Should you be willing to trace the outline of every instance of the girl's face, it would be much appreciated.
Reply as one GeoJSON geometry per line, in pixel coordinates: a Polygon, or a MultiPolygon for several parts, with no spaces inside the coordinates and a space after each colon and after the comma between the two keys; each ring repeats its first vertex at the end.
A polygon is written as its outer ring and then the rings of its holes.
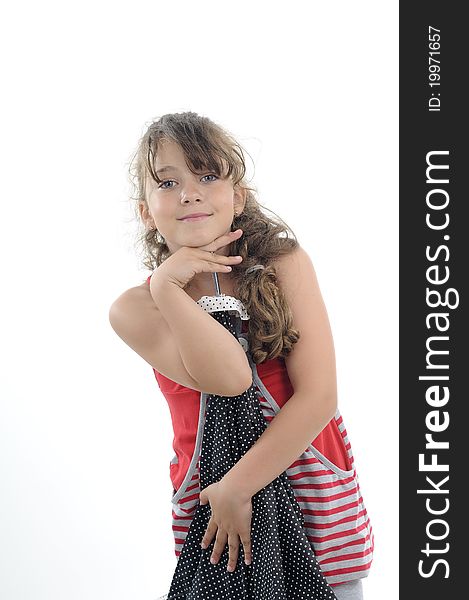
{"type": "MultiPolygon", "coordinates": [[[[245,199],[241,189],[234,190],[231,178],[221,179],[216,174],[206,170],[194,175],[186,165],[184,153],[178,144],[169,140],[165,140],[160,144],[155,163],[155,171],[161,181],[160,185],[147,175],[147,206],[140,204],[141,215],[147,227],[155,226],[164,238],[171,254],[183,246],[196,247],[206,245],[218,237],[230,231],[235,211],[239,214],[244,207],[245,199]],[[204,213],[208,216],[199,219],[183,219],[193,213],[204,213]]],[[[222,253],[223,248],[217,252],[222,253]]]]}

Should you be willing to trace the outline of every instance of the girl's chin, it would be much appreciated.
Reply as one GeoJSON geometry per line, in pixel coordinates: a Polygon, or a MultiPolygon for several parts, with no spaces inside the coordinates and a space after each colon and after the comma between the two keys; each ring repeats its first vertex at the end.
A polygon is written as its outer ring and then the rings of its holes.
{"type": "Polygon", "coordinates": [[[177,241],[177,244],[181,246],[195,247],[199,247],[204,246],[212,242],[223,235],[228,234],[231,230],[229,227],[227,230],[217,231],[194,231],[189,235],[185,236],[181,239],[177,241]]]}

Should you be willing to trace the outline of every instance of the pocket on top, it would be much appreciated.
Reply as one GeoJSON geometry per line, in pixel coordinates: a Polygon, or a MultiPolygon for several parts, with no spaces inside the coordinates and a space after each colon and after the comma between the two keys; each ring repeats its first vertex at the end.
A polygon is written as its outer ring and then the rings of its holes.
{"type": "Polygon", "coordinates": [[[349,478],[354,476],[355,471],[354,467],[348,470],[345,470],[335,464],[330,460],[326,457],[318,450],[312,445],[310,445],[306,454],[311,453],[326,469],[330,470],[338,476],[342,478],[349,478]]]}

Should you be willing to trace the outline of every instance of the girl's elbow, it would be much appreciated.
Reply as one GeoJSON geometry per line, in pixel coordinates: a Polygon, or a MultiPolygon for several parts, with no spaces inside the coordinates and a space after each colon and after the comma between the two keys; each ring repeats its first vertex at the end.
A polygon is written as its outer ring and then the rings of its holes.
{"type": "Polygon", "coordinates": [[[233,397],[243,394],[253,383],[252,372],[249,370],[238,374],[230,373],[231,377],[224,376],[221,381],[218,377],[215,381],[207,382],[204,388],[207,393],[220,396],[233,397]]]}
{"type": "Polygon", "coordinates": [[[228,391],[227,396],[237,396],[242,394],[253,384],[252,372],[250,369],[249,371],[245,371],[240,374],[235,378],[233,380],[228,391]]]}

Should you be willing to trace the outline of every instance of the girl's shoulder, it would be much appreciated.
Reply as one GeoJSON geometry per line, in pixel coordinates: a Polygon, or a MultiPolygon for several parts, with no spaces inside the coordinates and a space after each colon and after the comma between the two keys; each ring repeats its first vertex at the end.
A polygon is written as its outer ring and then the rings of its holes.
{"type": "Polygon", "coordinates": [[[278,282],[285,291],[291,291],[299,288],[301,279],[313,277],[315,280],[315,273],[312,261],[306,250],[298,244],[294,249],[287,253],[279,256],[274,260],[272,264],[275,268],[277,274],[278,282]]]}
{"type": "Polygon", "coordinates": [[[326,308],[321,293],[312,261],[308,253],[299,245],[291,252],[280,257],[275,263],[278,284],[284,294],[292,315],[291,326],[300,332],[300,338],[289,355],[284,358],[290,380],[295,392],[304,392],[313,398],[328,398],[324,402],[324,409],[333,416],[336,410],[335,397],[335,360],[332,334],[326,308]]]}

